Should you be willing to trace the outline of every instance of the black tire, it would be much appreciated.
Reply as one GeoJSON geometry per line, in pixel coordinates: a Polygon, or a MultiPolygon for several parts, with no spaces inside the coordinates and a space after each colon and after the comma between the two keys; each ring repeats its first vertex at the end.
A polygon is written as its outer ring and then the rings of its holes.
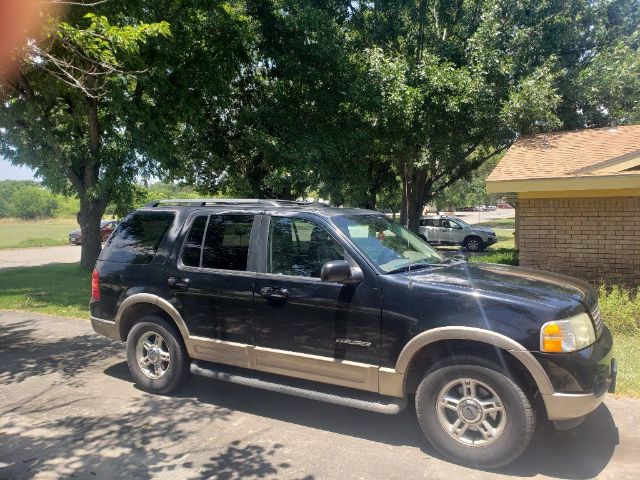
{"type": "Polygon", "coordinates": [[[478,252],[484,249],[484,243],[481,238],[477,236],[471,235],[464,239],[463,245],[466,250],[470,252],[478,252]]]}
{"type": "Polygon", "coordinates": [[[128,366],[136,384],[145,391],[158,394],[167,394],[179,388],[190,377],[190,359],[187,352],[180,334],[174,326],[159,316],[151,315],[142,318],[133,327],[127,336],[126,347],[128,366]],[[150,378],[142,369],[137,360],[137,351],[138,342],[143,335],[153,333],[159,334],[163,340],[170,357],[166,371],[160,378],[150,378]]]}
{"type": "MultiPolygon", "coordinates": [[[[500,367],[478,357],[458,356],[437,364],[425,374],[417,389],[415,399],[417,417],[424,434],[433,446],[443,455],[459,463],[475,467],[495,468],[509,464],[521,455],[528,446],[535,429],[536,418],[534,410],[528,397],[508,372],[504,372],[500,367]],[[491,443],[483,446],[463,444],[446,431],[438,416],[438,396],[444,388],[457,379],[474,379],[490,387],[500,397],[505,414],[504,426],[501,434],[491,443]]],[[[481,432],[475,427],[467,427],[467,435],[480,437],[481,432]]]]}
{"type": "Polygon", "coordinates": [[[428,243],[428,241],[425,235],[421,234],[419,236],[424,242],[428,243]]]}

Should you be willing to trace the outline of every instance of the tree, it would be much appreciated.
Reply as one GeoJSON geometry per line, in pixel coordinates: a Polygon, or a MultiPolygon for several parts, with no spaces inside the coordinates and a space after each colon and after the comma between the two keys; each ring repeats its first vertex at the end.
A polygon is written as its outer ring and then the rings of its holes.
{"type": "Polygon", "coordinates": [[[558,0],[512,2],[507,0],[444,2],[437,0],[391,2],[358,2],[348,20],[353,30],[354,51],[370,74],[367,82],[372,97],[379,100],[368,113],[381,125],[379,139],[403,180],[402,222],[415,231],[423,205],[491,158],[506,150],[519,134],[563,128],[578,128],[605,124],[608,111],[629,122],[636,116],[624,112],[637,111],[637,99],[640,92],[637,82],[637,33],[640,22],[637,0],[567,2],[558,0]],[[610,79],[616,88],[610,95],[603,81],[620,74],[621,80],[610,79]],[[597,88],[588,80],[597,78],[601,83],[597,88]]]}
{"type": "MultiPolygon", "coordinates": [[[[120,15],[120,25],[114,25],[103,13],[86,13],[84,6],[77,4],[70,7],[65,18],[48,17],[41,40],[27,39],[21,61],[13,69],[0,90],[4,99],[0,112],[0,153],[14,163],[31,166],[47,185],[58,191],[73,191],[80,199],[80,210],[77,217],[83,236],[81,265],[92,268],[100,251],[100,221],[108,202],[130,202],[133,190],[131,186],[136,177],[152,170],[144,151],[136,149],[135,130],[143,127],[131,107],[142,95],[138,88],[138,79],[144,75],[144,62],[140,56],[140,46],[155,37],[170,35],[167,22],[143,23],[120,15]]],[[[97,3],[96,10],[116,15],[122,5],[97,3]]]]}

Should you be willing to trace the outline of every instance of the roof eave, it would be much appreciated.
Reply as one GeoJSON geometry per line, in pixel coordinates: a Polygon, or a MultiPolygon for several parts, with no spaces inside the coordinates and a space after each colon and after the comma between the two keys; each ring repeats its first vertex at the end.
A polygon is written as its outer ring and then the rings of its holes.
{"type": "Polygon", "coordinates": [[[521,192],[532,192],[578,190],[603,190],[626,189],[635,189],[640,188],[640,174],[624,173],[626,174],[600,175],[590,175],[580,176],[525,179],[493,180],[487,178],[486,185],[486,190],[490,193],[521,192]]]}

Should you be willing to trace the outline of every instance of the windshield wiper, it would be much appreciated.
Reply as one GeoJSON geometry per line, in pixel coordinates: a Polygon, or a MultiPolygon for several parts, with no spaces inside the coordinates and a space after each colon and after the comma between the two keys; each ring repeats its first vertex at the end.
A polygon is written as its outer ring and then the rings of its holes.
{"type": "Polygon", "coordinates": [[[421,262],[415,263],[411,262],[408,264],[386,272],[388,274],[398,273],[402,272],[416,269],[430,267],[435,265],[437,264],[424,262],[420,263],[421,262]]]}

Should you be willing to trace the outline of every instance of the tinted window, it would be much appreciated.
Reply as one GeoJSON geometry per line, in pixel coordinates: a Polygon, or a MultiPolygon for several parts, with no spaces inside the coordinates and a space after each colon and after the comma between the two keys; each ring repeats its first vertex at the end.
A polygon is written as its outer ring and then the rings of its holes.
{"type": "Polygon", "coordinates": [[[272,217],[270,224],[267,270],[270,273],[319,278],[322,265],[327,262],[344,258],[344,251],[325,229],[320,226],[306,220],[280,217],[272,217]]]}
{"type": "Polygon", "coordinates": [[[246,270],[250,237],[254,216],[250,215],[211,215],[209,221],[205,235],[204,247],[202,257],[202,268],[208,268],[235,270],[246,270]]]}
{"type": "Polygon", "coordinates": [[[197,216],[193,222],[183,248],[182,259],[183,264],[188,266],[199,267],[202,248],[202,241],[208,216],[197,216]]]}
{"type": "Polygon", "coordinates": [[[107,259],[111,261],[140,264],[150,263],[159,247],[174,218],[174,212],[136,212],[125,219],[118,227],[110,239],[107,245],[109,249],[107,259]]]}
{"type": "Polygon", "coordinates": [[[424,219],[420,220],[420,226],[436,226],[436,221],[433,219],[424,219]]]}

